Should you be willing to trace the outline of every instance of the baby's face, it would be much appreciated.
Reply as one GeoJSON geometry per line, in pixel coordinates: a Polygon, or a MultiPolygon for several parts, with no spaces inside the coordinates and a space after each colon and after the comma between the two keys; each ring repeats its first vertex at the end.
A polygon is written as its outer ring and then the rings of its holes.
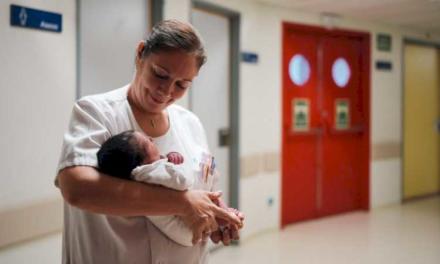
{"type": "Polygon", "coordinates": [[[140,146],[145,152],[146,153],[146,157],[144,161],[143,160],[143,164],[149,164],[155,161],[160,159],[160,154],[158,149],[154,144],[151,138],[142,133],[138,132],[135,132],[134,135],[140,146]]]}

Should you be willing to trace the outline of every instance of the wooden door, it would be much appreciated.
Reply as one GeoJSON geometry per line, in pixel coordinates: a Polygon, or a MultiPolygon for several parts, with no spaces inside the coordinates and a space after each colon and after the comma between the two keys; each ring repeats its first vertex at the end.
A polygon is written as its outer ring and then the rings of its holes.
{"type": "Polygon", "coordinates": [[[406,44],[404,50],[405,59],[404,68],[404,141],[403,167],[404,183],[403,193],[404,199],[427,195],[440,192],[440,139],[439,135],[440,105],[440,66],[439,51],[435,47],[406,44]]]}

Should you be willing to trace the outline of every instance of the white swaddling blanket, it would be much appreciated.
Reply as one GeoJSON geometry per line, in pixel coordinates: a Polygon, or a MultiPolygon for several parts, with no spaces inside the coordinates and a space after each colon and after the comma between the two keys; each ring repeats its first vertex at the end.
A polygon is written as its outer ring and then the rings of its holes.
{"type": "MultiPolygon", "coordinates": [[[[167,161],[167,159],[161,159],[149,164],[139,166],[132,171],[132,178],[137,181],[153,184],[161,185],[168,188],[183,191],[189,189],[193,184],[193,179],[185,177],[182,168],[179,166],[167,161]]],[[[174,241],[185,246],[193,246],[192,241],[192,232],[183,222],[178,216],[148,216],[152,223],[167,236],[174,241]]]]}

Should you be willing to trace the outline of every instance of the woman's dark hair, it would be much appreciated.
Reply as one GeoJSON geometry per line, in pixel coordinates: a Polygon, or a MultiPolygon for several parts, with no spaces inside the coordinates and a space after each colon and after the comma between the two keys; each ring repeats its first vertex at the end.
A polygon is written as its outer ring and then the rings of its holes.
{"type": "Polygon", "coordinates": [[[99,170],[104,173],[116,177],[126,179],[131,179],[131,171],[138,166],[142,164],[145,157],[145,153],[138,145],[134,136],[134,131],[130,130],[111,137],[103,143],[97,154],[99,170]]]}
{"type": "Polygon", "coordinates": [[[191,24],[175,20],[165,20],[156,24],[152,29],[152,31],[145,40],[145,46],[141,53],[139,54],[140,58],[144,58],[153,53],[170,50],[182,50],[186,52],[195,54],[199,68],[205,63],[207,59],[202,41],[196,29],[191,24]]]}

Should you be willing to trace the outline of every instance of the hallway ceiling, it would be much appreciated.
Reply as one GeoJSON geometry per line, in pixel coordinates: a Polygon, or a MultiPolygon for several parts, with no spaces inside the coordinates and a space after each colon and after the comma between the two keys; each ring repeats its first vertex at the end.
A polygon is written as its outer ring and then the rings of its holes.
{"type": "Polygon", "coordinates": [[[301,10],[314,13],[328,13],[337,15],[365,20],[403,27],[420,31],[424,33],[429,33],[440,34],[440,0],[253,0],[262,3],[301,10]]]}

